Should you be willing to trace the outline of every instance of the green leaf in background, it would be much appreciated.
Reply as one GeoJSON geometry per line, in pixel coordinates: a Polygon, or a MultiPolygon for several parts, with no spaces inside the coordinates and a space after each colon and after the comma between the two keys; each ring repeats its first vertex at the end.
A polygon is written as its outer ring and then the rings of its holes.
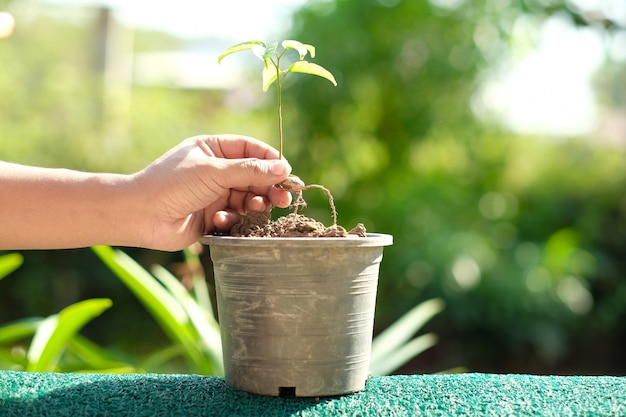
{"type": "Polygon", "coordinates": [[[337,83],[333,75],[327,70],[321,66],[317,64],[311,63],[307,61],[296,61],[288,68],[287,72],[295,72],[302,73],[319,76],[328,80],[334,85],[337,86],[337,83]]]}
{"type": "Polygon", "coordinates": [[[18,253],[13,253],[0,256],[0,279],[2,279],[21,266],[23,262],[23,256],[18,253]]]}
{"type": "Polygon", "coordinates": [[[148,354],[143,357],[139,365],[140,368],[148,370],[153,369],[163,369],[166,364],[176,358],[185,356],[185,352],[180,344],[173,344],[159,349],[148,354]]]}
{"type": "Polygon", "coordinates": [[[27,354],[28,362],[27,371],[36,372],[49,372],[54,370],[58,363],[60,356],[66,348],[69,341],[84,325],[112,306],[112,301],[108,299],[91,299],[68,306],[56,315],[49,316],[41,323],[34,336],[27,354]]]}
{"type": "Polygon", "coordinates": [[[77,333],[85,324],[111,306],[111,301],[106,299],[97,299],[75,304],[67,308],[60,313],[47,318],[33,317],[14,321],[0,326],[0,346],[8,346],[0,348],[0,369],[47,371],[53,370],[63,372],[137,372],[142,371],[118,359],[104,349],[77,333]],[[28,353],[22,345],[16,343],[32,338],[28,353]]]}
{"type": "Polygon", "coordinates": [[[77,334],[68,341],[67,350],[77,357],[80,361],[80,368],[72,371],[77,372],[95,372],[118,373],[135,373],[143,371],[120,360],[108,351],[83,336],[77,334]]]}
{"type": "Polygon", "coordinates": [[[0,345],[11,343],[33,336],[41,324],[45,320],[42,318],[35,317],[31,318],[21,319],[4,325],[0,327],[0,345]]]}
{"type": "Polygon", "coordinates": [[[371,372],[375,375],[387,375],[420,353],[437,343],[437,337],[432,334],[423,335],[411,340],[414,334],[421,328],[433,317],[444,309],[445,305],[444,301],[438,297],[421,303],[410,310],[375,338],[372,344],[371,363],[371,372]]]}
{"type": "Polygon", "coordinates": [[[0,369],[4,370],[8,369],[16,371],[20,371],[24,370],[27,364],[25,356],[25,351],[21,348],[8,348],[0,347],[0,369]]]}
{"type": "Polygon", "coordinates": [[[135,295],[151,314],[171,340],[182,346],[186,356],[199,373],[210,375],[221,375],[223,371],[221,361],[217,362],[214,357],[206,355],[201,338],[192,323],[185,309],[173,295],[169,292],[145,269],[126,254],[118,250],[114,250],[107,246],[97,246],[92,248],[96,254],[120,279],[135,295]]]}
{"type": "MultiPolygon", "coordinates": [[[[160,265],[155,265],[153,272],[155,276],[171,293],[185,310],[202,341],[207,354],[209,354],[212,361],[217,364],[222,362],[221,338],[219,325],[210,312],[203,310],[185,287],[181,284],[179,280],[166,269],[160,265]]],[[[221,372],[222,366],[219,366],[221,372]]]]}
{"type": "Polygon", "coordinates": [[[199,255],[202,249],[202,247],[199,243],[198,246],[191,246],[183,250],[183,254],[185,262],[194,273],[192,275],[192,291],[194,298],[202,310],[207,314],[209,318],[215,320],[215,316],[203,267],[199,255]]]}
{"type": "Polygon", "coordinates": [[[400,367],[426,350],[436,345],[439,340],[438,336],[432,333],[428,333],[415,338],[410,341],[396,347],[394,351],[382,361],[380,360],[376,363],[372,363],[371,368],[372,375],[389,375],[400,367]]]}

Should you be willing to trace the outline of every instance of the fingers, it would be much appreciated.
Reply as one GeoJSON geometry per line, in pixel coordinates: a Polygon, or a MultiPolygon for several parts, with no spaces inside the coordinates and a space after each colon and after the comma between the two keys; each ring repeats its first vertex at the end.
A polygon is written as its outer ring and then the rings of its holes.
{"type": "Polygon", "coordinates": [[[226,135],[202,136],[195,136],[185,141],[194,145],[205,153],[209,158],[206,162],[214,168],[211,176],[215,183],[223,188],[230,189],[234,188],[265,187],[280,183],[291,173],[291,167],[285,159],[279,159],[279,153],[276,149],[257,139],[250,137],[224,134],[226,135]]]}
{"type": "Polygon", "coordinates": [[[268,198],[272,204],[276,206],[281,208],[285,208],[290,205],[292,200],[292,196],[290,192],[281,189],[276,187],[271,187],[268,192],[268,198]]]}
{"type": "MultiPolygon", "coordinates": [[[[226,233],[236,224],[241,220],[241,216],[237,213],[230,211],[222,210],[224,211],[217,211],[213,216],[213,223],[216,232],[221,233],[226,233]]],[[[213,232],[209,230],[205,232],[213,232]]]]}
{"type": "Polygon", "coordinates": [[[267,160],[252,158],[246,159],[217,159],[212,162],[219,164],[218,169],[214,171],[212,178],[218,186],[227,189],[240,188],[251,189],[251,187],[268,187],[281,182],[286,179],[291,171],[291,167],[286,160],[267,160]]]}
{"type": "Polygon", "coordinates": [[[271,209],[271,203],[266,197],[249,193],[233,191],[231,194],[229,201],[228,209],[235,211],[241,215],[245,214],[249,211],[253,211],[262,212],[271,209]]]}
{"type": "Polygon", "coordinates": [[[267,196],[255,193],[232,190],[228,202],[228,209],[232,210],[240,214],[245,214],[250,211],[262,212],[269,210],[274,206],[282,208],[288,207],[291,202],[291,194],[283,190],[273,187],[267,192],[267,196]]]}
{"type": "Polygon", "coordinates": [[[246,136],[224,134],[222,135],[216,135],[208,136],[204,135],[191,138],[190,139],[195,141],[208,155],[229,159],[247,158],[270,159],[279,159],[279,152],[274,148],[264,142],[254,138],[246,136]]]}
{"type": "Polygon", "coordinates": [[[235,196],[232,196],[229,204],[229,208],[215,212],[212,219],[206,219],[213,222],[206,222],[207,228],[204,233],[211,233],[214,229],[219,233],[227,233],[236,224],[241,221],[241,216],[249,212],[263,212],[269,210],[274,205],[283,208],[287,207],[291,201],[291,194],[282,190],[271,188],[270,199],[260,196],[256,196],[249,193],[239,193],[235,196]],[[275,200],[271,201],[272,197],[275,200]]]}

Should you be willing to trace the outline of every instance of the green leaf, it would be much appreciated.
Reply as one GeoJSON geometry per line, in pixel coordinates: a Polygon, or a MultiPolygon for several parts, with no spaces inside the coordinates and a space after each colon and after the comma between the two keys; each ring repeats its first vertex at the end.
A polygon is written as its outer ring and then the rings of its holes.
{"type": "Polygon", "coordinates": [[[80,373],[86,373],[109,374],[127,374],[146,373],[131,366],[127,366],[123,367],[111,368],[104,369],[90,370],[92,369],[84,370],[78,370],[73,372],[80,373]]]}
{"type": "Polygon", "coordinates": [[[249,41],[240,43],[232,46],[227,49],[218,56],[218,65],[223,58],[234,53],[246,50],[250,50],[256,47],[257,48],[259,47],[266,48],[266,44],[257,40],[249,41]]]}
{"type": "Polygon", "coordinates": [[[35,317],[18,320],[4,325],[0,329],[0,344],[5,344],[31,337],[35,334],[38,328],[44,320],[43,318],[35,317]]]}
{"type": "Polygon", "coordinates": [[[370,370],[373,375],[388,375],[424,351],[435,345],[439,339],[434,333],[428,333],[415,338],[412,340],[399,347],[390,355],[383,360],[371,363],[370,370]]]}
{"type": "Polygon", "coordinates": [[[199,373],[218,375],[222,370],[214,368],[214,363],[205,356],[200,344],[199,336],[192,325],[186,311],[180,304],[152,275],[126,254],[120,251],[115,251],[107,246],[97,246],[91,248],[101,259],[135,295],[157,322],[171,340],[182,346],[188,359],[197,369],[199,373]]]}
{"type": "Polygon", "coordinates": [[[269,63],[265,58],[265,54],[266,48],[261,46],[256,46],[252,48],[252,50],[253,54],[259,59],[264,62],[264,66],[266,67],[270,64],[269,63]]]}
{"type": "Polygon", "coordinates": [[[108,299],[91,299],[70,305],[56,315],[49,316],[40,325],[34,336],[27,354],[28,362],[27,371],[36,372],[49,372],[54,370],[62,353],[65,349],[70,339],[87,323],[112,306],[112,301],[108,299]]]}
{"type": "Polygon", "coordinates": [[[5,254],[7,255],[0,256],[0,279],[1,279],[8,275],[15,270],[21,266],[23,262],[23,256],[18,253],[5,254]]]}
{"type": "Polygon", "coordinates": [[[75,355],[92,371],[104,371],[112,369],[132,369],[136,372],[139,370],[113,356],[110,352],[84,337],[79,334],[75,334],[68,342],[67,350],[75,355]]]}
{"type": "Polygon", "coordinates": [[[192,291],[195,299],[198,304],[210,317],[214,318],[215,316],[206,280],[206,277],[203,271],[202,264],[198,253],[190,249],[194,247],[192,246],[182,250],[183,252],[185,263],[189,265],[192,269],[199,272],[195,272],[192,277],[192,291]]]}
{"type": "Polygon", "coordinates": [[[155,276],[170,292],[178,301],[185,310],[192,323],[202,340],[207,353],[208,353],[216,371],[223,372],[221,341],[220,329],[216,320],[201,308],[185,287],[181,284],[179,280],[166,269],[160,265],[156,265],[153,270],[155,276]]]}
{"type": "Polygon", "coordinates": [[[274,67],[265,67],[263,71],[263,92],[266,92],[273,83],[277,80],[278,76],[278,70],[274,67]]]}
{"type": "Polygon", "coordinates": [[[184,356],[185,352],[180,344],[173,344],[150,353],[142,358],[140,365],[141,368],[150,371],[155,369],[159,370],[163,369],[164,365],[176,358],[184,356]]]}
{"type": "Polygon", "coordinates": [[[0,369],[4,370],[8,369],[15,370],[24,370],[27,364],[25,356],[22,355],[21,349],[9,348],[4,348],[0,347],[0,369]]]}
{"type": "Polygon", "coordinates": [[[294,49],[298,52],[300,56],[300,60],[303,60],[306,56],[308,52],[313,59],[315,56],[315,48],[313,45],[305,44],[295,40],[285,40],[281,43],[284,49],[294,49]]]}
{"type": "Polygon", "coordinates": [[[415,333],[429,321],[433,317],[445,308],[445,302],[439,298],[435,298],[422,302],[410,310],[376,337],[372,342],[371,365],[372,373],[381,375],[394,370],[412,357],[406,358],[407,353],[427,345],[426,341],[433,341],[434,335],[419,342],[412,341],[407,343],[415,333]]]}
{"type": "Polygon", "coordinates": [[[265,66],[265,68],[270,68],[270,64],[272,63],[272,56],[276,53],[277,47],[278,46],[277,42],[275,42],[265,49],[260,57],[264,62],[265,66]]]}
{"type": "Polygon", "coordinates": [[[319,76],[328,80],[336,86],[337,83],[333,75],[327,70],[321,66],[316,64],[305,61],[297,61],[290,66],[286,72],[295,72],[302,73],[319,76]]]}
{"type": "Polygon", "coordinates": [[[138,298],[155,318],[160,322],[164,322],[174,328],[189,321],[184,310],[180,305],[151,274],[127,255],[120,251],[116,251],[107,246],[97,246],[92,249],[111,270],[138,298]]]}

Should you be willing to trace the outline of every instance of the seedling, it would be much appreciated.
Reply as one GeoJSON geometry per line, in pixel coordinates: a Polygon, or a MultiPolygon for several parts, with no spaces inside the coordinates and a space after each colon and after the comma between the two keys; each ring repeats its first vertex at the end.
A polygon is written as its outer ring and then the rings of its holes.
{"type": "Polygon", "coordinates": [[[282,102],[282,84],[285,78],[291,73],[301,73],[319,76],[328,80],[336,86],[337,82],[332,74],[320,65],[306,61],[306,56],[309,55],[313,58],[315,57],[315,47],[311,45],[302,43],[294,40],[286,40],[282,41],[282,51],[278,47],[278,42],[275,42],[268,46],[263,42],[256,40],[235,44],[223,52],[218,58],[218,64],[225,57],[234,53],[247,50],[251,50],[260,59],[264,62],[262,77],[263,82],[262,87],[264,92],[268,91],[269,87],[276,81],[277,91],[278,129],[279,139],[279,151],[281,159],[283,154],[282,102]],[[288,50],[293,50],[299,54],[299,59],[291,64],[285,69],[281,68],[282,61],[285,55],[288,50]]]}
{"type": "MultiPolygon", "coordinates": [[[[263,42],[256,40],[235,44],[218,56],[218,64],[226,56],[241,51],[250,50],[265,63],[262,74],[262,88],[265,93],[276,82],[277,92],[277,99],[279,150],[280,159],[283,155],[282,91],[283,80],[291,73],[303,73],[318,76],[326,79],[336,86],[337,82],[332,74],[320,65],[306,61],[307,54],[313,59],[315,55],[315,47],[295,40],[285,40],[281,42],[282,50],[278,48],[278,42],[267,45],[263,42]],[[292,50],[298,53],[299,59],[283,69],[284,57],[288,50],[292,50]]],[[[326,187],[316,184],[305,185],[297,176],[292,175],[278,186],[288,191],[298,193],[294,205],[296,214],[299,206],[305,206],[306,204],[302,197],[302,191],[311,188],[319,188],[328,196],[333,216],[333,224],[337,226],[337,215],[332,195],[326,187]]]]}

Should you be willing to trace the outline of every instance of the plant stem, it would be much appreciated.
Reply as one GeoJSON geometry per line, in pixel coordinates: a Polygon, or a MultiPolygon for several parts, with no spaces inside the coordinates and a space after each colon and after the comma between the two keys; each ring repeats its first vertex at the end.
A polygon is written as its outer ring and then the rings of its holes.
{"type": "Polygon", "coordinates": [[[281,81],[281,72],[279,67],[280,59],[275,63],[277,74],[277,98],[278,120],[279,147],[279,159],[282,159],[283,155],[283,133],[282,110],[282,96],[281,92],[282,88],[281,81]]]}

